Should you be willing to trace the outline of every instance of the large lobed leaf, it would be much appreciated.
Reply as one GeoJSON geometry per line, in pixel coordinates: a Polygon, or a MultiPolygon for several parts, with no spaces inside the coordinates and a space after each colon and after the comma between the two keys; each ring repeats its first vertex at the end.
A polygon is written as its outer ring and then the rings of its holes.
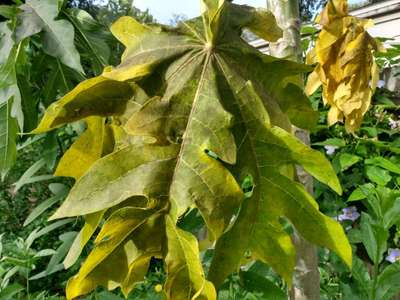
{"type": "Polygon", "coordinates": [[[370,36],[366,29],[373,25],[372,20],[364,20],[348,15],[347,0],[330,0],[316,21],[323,27],[317,39],[315,48],[309,52],[307,57],[308,63],[317,64],[313,73],[309,75],[306,90],[307,94],[313,94],[322,84],[323,90],[323,99],[325,104],[330,106],[328,117],[328,124],[332,125],[339,121],[344,122],[347,132],[355,132],[360,126],[364,115],[368,109],[379,78],[379,70],[373,55],[377,51],[384,51],[379,41],[370,36]]]}
{"type": "Polygon", "coordinates": [[[298,164],[320,181],[341,194],[341,189],[334,171],[322,154],[304,145],[291,134],[289,118],[284,112],[289,106],[282,98],[286,96],[290,77],[309,69],[301,65],[263,55],[239,38],[243,28],[247,28],[266,38],[277,40],[281,32],[270,12],[221,1],[203,1],[203,16],[183,23],[174,29],[156,25],[145,26],[128,17],[121,18],[112,27],[112,32],[126,47],[120,66],[105,69],[101,76],[85,81],[49,108],[35,132],[44,132],[75,120],[106,117],[113,151],[99,159],[94,134],[102,140],[103,134],[91,127],[78,139],[60,163],[64,175],[74,176],[77,180],[69,195],[52,218],[86,215],[87,222],[66,264],[71,265],[104,215],[105,222],[97,238],[93,249],[77,274],[68,284],[66,296],[70,299],[89,292],[99,284],[111,289],[118,287],[126,294],[145,276],[151,257],[164,258],[168,277],[164,289],[167,299],[216,299],[215,286],[219,286],[226,277],[249,258],[260,260],[269,264],[290,283],[294,266],[295,250],[290,238],[281,225],[281,218],[287,218],[307,240],[337,252],[347,264],[351,266],[351,250],[341,226],[319,212],[317,203],[294,179],[294,166],[298,164]],[[217,242],[208,282],[202,269],[196,238],[176,226],[178,219],[193,207],[197,207],[207,226],[209,239],[217,242]],[[72,152],[85,169],[77,175],[65,162],[72,152]],[[243,202],[244,194],[239,183],[252,177],[253,187],[252,195],[243,202]],[[90,166],[86,162],[95,152],[97,158],[90,166]],[[86,148],[88,153],[80,154],[86,148]]]}

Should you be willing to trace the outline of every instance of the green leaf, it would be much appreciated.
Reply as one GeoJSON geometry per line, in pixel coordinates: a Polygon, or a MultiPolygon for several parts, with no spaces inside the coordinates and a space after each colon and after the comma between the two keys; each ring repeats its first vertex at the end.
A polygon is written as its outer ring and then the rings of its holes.
{"type": "Polygon", "coordinates": [[[17,131],[18,129],[16,120],[10,116],[11,106],[12,101],[7,100],[0,104],[0,165],[1,179],[3,180],[9,170],[14,164],[16,160],[16,143],[17,131]]]}
{"type": "Polygon", "coordinates": [[[59,10],[57,1],[47,0],[28,0],[18,8],[22,11],[17,16],[19,22],[15,32],[16,40],[19,42],[26,38],[43,31],[42,41],[43,43],[43,50],[49,55],[59,58],[64,64],[81,73],[84,72],[81,65],[79,54],[74,45],[74,30],[72,25],[66,20],[55,20],[59,14],[59,10]]]}
{"type": "Polygon", "coordinates": [[[110,51],[107,41],[110,40],[110,34],[89,14],[86,11],[78,9],[70,9],[64,14],[73,25],[76,31],[75,37],[77,42],[78,49],[81,48],[80,52],[83,58],[88,59],[92,64],[92,69],[95,74],[100,74],[105,66],[109,65],[110,51]]]}
{"type": "Polygon", "coordinates": [[[311,131],[314,130],[318,122],[319,116],[318,112],[314,111],[312,107],[309,99],[304,93],[301,88],[296,85],[292,83],[289,83],[282,92],[281,100],[279,104],[283,112],[287,114],[291,122],[296,126],[300,128],[306,129],[311,131]]]}
{"type": "Polygon", "coordinates": [[[375,223],[369,215],[362,213],[360,227],[361,225],[361,232],[363,240],[363,243],[371,260],[376,264],[378,264],[381,262],[383,254],[387,249],[387,240],[389,236],[388,232],[380,225],[375,223]]]}
{"type": "Polygon", "coordinates": [[[36,219],[48,209],[54,205],[55,203],[59,202],[63,199],[64,199],[67,194],[68,190],[64,191],[66,192],[60,193],[44,201],[34,208],[26,219],[23,225],[23,226],[27,226],[28,225],[36,219]]]}
{"type": "Polygon", "coordinates": [[[257,295],[257,299],[264,300],[274,299],[275,300],[283,300],[287,299],[287,295],[277,286],[268,279],[254,272],[248,271],[241,271],[240,276],[243,282],[244,288],[247,291],[256,295],[257,295]]]}
{"type": "Polygon", "coordinates": [[[46,277],[63,269],[64,269],[62,264],[60,264],[61,261],[65,256],[74,240],[76,236],[76,232],[66,232],[59,236],[59,240],[63,243],[56,249],[58,250],[52,250],[54,253],[51,258],[45,270],[37,274],[36,274],[29,278],[31,280],[35,280],[40,279],[46,277]]]}
{"type": "Polygon", "coordinates": [[[357,257],[355,257],[353,261],[352,275],[357,282],[359,286],[364,293],[364,295],[369,295],[370,293],[372,282],[364,261],[357,257]]]}
{"type": "Polygon", "coordinates": [[[392,178],[387,170],[375,166],[367,165],[365,168],[366,172],[366,176],[373,182],[381,186],[384,186],[390,182],[392,178]]]}
{"type": "Polygon", "coordinates": [[[342,139],[336,138],[330,138],[322,142],[314,143],[313,144],[313,145],[320,146],[329,146],[344,147],[346,146],[346,142],[342,139]]]}
{"type": "MultiPolygon", "coordinates": [[[[383,187],[378,187],[374,193],[379,200],[379,206],[381,214],[379,215],[381,222],[386,230],[389,230],[393,225],[397,223],[400,218],[400,191],[383,187]]],[[[368,198],[371,198],[371,195],[368,194],[368,198]]]]}
{"type": "Polygon", "coordinates": [[[4,17],[4,18],[11,19],[16,15],[18,9],[17,8],[15,5],[0,5],[0,15],[4,17]]]}
{"type": "Polygon", "coordinates": [[[175,225],[175,221],[167,215],[166,220],[166,231],[168,243],[167,246],[167,254],[165,258],[168,276],[165,285],[165,290],[168,299],[180,300],[189,299],[216,299],[216,292],[214,287],[211,282],[207,281],[200,261],[197,241],[193,235],[180,229],[175,225]]]}
{"type": "Polygon", "coordinates": [[[24,290],[25,288],[19,284],[18,283],[14,283],[7,286],[3,289],[0,292],[0,299],[8,300],[9,299],[15,299],[14,297],[24,290]]]}
{"type": "Polygon", "coordinates": [[[375,158],[370,158],[365,160],[365,164],[370,165],[376,166],[384,169],[396,174],[400,174],[400,167],[394,163],[389,160],[382,157],[373,157],[375,158]]]}
{"type": "Polygon", "coordinates": [[[375,189],[374,185],[370,183],[369,183],[362,185],[355,189],[350,195],[347,201],[351,202],[356,201],[362,200],[366,198],[367,198],[368,192],[369,190],[372,193],[375,189]]]}
{"type": "Polygon", "coordinates": [[[16,71],[15,69],[19,48],[14,42],[12,35],[12,22],[1,22],[0,25],[0,173],[2,181],[15,162],[16,158],[16,142],[18,127],[23,128],[24,122],[24,118],[21,105],[21,95],[17,84],[16,71]]]}
{"type": "Polygon", "coordinates": [[[36,173],[45,166],[46,162],[44,158],[42,158],[36,162],[26,170],[24,174],[20,177],[16,183],[14,183],[14,191],[16,192],[23,186],[27,184],[39,181],[44,180],[52,179],[54,177],[51,175],[43,175],[35,176],[36,173]]]}
{"type": "Polygon", "coordinates": [[[393,264],[386,267],[379,275],[377,281],[376,298],[382,300],[389,300],[393,298],[400,290],[400,263],[398,262],[393,264]]]}
{"type": "Polygon", "coordinates": [[[177,147],[173,145],[167,147],[159,146],[134,146],[126,147],[105,157],[98,160],[84,176],[79,179],[62,205],[52,217],[51,219],[90,214],[117,205],[131,197],[136,196],[141,196],[150,197],[163,192],[165,187],[158,185],[154,185],[154,179],[158,177],[165,177],[169,172],[176,158],[177,147]],[[129,184],[134,181],[136,184],[129,184]]]}
{"type": "Polygon", "coordinates": [[[61,220],[50,224],[39,230],[34,234],[34,239],[36,239],[49,233],[58,228],[70,223],[74,222],[74,220],[72,219],[64,219],[66,220],[61,220]]]}
{"type": "Polygon", "coordinates": [[[362,158],[358,156],[352,154],[344,153],[343,153],[339,155],[339,157],[340,171],[342,172],[348,169],[355,164],[359,162],[362,158]]]}

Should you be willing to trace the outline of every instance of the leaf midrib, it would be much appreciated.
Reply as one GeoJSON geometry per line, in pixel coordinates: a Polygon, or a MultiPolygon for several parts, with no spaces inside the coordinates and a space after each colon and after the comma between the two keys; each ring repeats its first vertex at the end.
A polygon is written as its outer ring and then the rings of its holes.
{"type": "Polygon", "coordinates": [[[177,171],[181,165],[182,157],[183,154],[187,144],[186,142],[188,133],[188,127],[189,129],[193,119],[193,115],[197,108],[197,101],[199,100],[200,96],[200,92],[204,84],[205,80],[205,75],[211,59],[211,52],[207,52],[205,60],[202,71],[200,77],[198,86],[192,103],[192,107],[188,117],[188,120],[184,133],[182,137],[182,146],[181,146],[177,156],[177,162],[173,171],[173,175],[171,181],[170,190],[169,188],[169,193],[171,196],[171,189],[174,184],[175,181],[176,183],[176,177],[177,171]]]}

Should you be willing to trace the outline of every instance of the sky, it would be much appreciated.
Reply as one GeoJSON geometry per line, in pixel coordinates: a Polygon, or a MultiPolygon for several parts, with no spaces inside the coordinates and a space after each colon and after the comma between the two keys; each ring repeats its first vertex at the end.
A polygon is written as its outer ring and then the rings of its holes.
{"type": "MultiPolygon", "coordinates": [[[[200,0],[134,0],[134,5],[138,8],[142,10],[149,9],[150,13],[161,23],[168,23],[172,18],[174,14],[182,14],[190,18],[199,15],[200,11],[200,0]]],[[[250,6],[260,7],[265,6],[266,0],[235,0],[234,3],[252,5],[250,6]]]]}
{"type": "MultiPolygon", "coordinates": [[[[134,0],[134,5],[140,9],[143,10],[149,9],[150,13],[156,18],[158,22],[165,23],[167,24],[172,19],[174,14],[178,15],[182,14],[190,18],[199,15],[200,9],[200,0],[134,0]]],[[[235,0],[234,3],[241,4],[245,4],[250,5],[256,7],[265,7],[266,0],[235,0]]],[[[359,0],[351,0],[348,2],[354,3],[359,0]]]]}

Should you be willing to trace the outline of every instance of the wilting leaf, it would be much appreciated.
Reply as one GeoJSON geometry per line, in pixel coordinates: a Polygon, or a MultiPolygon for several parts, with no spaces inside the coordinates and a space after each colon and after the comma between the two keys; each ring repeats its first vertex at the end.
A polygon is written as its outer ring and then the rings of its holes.
{"type": "Polygon", "coordinates": [[[16,40],[19,42],[26,38],[43,31],[43,50],[50,55],[58,58],[66,65],[79,72],[83,73],[79,55],[74,45],[74,30],[72,25],[66,20],[55,20],[59,13],[59,9],[57,1],[49,0],[27,0],[24,4],[19,7],[21,11],[17,16],[19,23],[16,30],[16,40]]]}
{"type": "Polygon", "coordinates": [[[112,214],[103,227],[96,239],[94,248],[82,266],[78,274],[69,281],[67,287],[67,299],[73,299],[78,296],[89,292],[97,286],[101,284],[109,289],[113,289],[120,286],[126,295],[131,290],[135,282],[142,280],[147,272],[148,264],[151,256],[161,256],[161,242],[164,238],[163,229],[164,225],[163,216],[158,213],[156,209],[146,209],[130,207],[126,207],[119,210],[112,214]],[[137,269],[129,270],[133,266],[143,266],[143,261],[147,262],[144,268],[140,267],[140,275],[137,269]]]}
{"type": "Polygon", "coordinates": [[[311,50],[307,58],[308,62],[312,64],[317,63],[315,70],[309,75],[306,91],[310,96],[319,86],[323,85],[323,99],[325,104],[330,106],[328,117],[328,124],[332,125],[339,121],[345,122],[346,130],[352,132],[359,129],[363,117],[368,109],[379,78],[379,71],[373,56],[374,52],[382,49],[380,42],[371,37],[366,30],[372,25],[372,21],[360,19],[349,15],[346,0],[330,0],[316,21],[321,25],[322,29],[317,39],[315,49],[311,50]]]}
{"type": "Polygon", "coordinates": [[[347,264],[351,266],[351,250],[341,225],[319,212],[317,203],[294,178],[295,165],[302,165],[307,172],[340,194],[341,188],[333,169],[323,154],[303,144],[290,133],[291,124],[283,109],[291,106],[282,99],[287,96],[291,76],[308,71],[308,67],[261,54],[241,39],[241,29],[247,28],[273,40],[278,39],[280,31],[270,13],[222,1],[203,1],[203,17],[181,22],[176,29],[155,25],[142,25],[128,17],[121,18],[112,27],[112,32],[126,47],[119,66],[106,68],[101,76],[85,81],[48,109],[36,132],[42,132],[90,116],[106,116],[115,141],[114,151],[96,161],[77,181],[67,198],[52,218],[93,214],[108,209],[112,215],[105,222],[93,250],[79,272],[68,284],[67,295],[71,298],[90,292],[99,284],[111,289],[119,286],[126,295],[146,272],[150,257],[164,258],[168,275],[164,289],[168,299],[216,299],[216,294],[212,282],[218,285],[249,258],[262,260],[270,265],[290,283],[295,262],[295,250],[290,238],[281,225],[282,218],[288,219],[307,240],[337,252],[347,264]],[[207,282],[199,260],[198,246],[194,237],[176,226],[180,217],[195,207],[207,225],[209,241],[216,241],[215,255],[207,282]],[[253,192],[244,194],[239,184],[246,178],[251,178],[253,192]]]}

